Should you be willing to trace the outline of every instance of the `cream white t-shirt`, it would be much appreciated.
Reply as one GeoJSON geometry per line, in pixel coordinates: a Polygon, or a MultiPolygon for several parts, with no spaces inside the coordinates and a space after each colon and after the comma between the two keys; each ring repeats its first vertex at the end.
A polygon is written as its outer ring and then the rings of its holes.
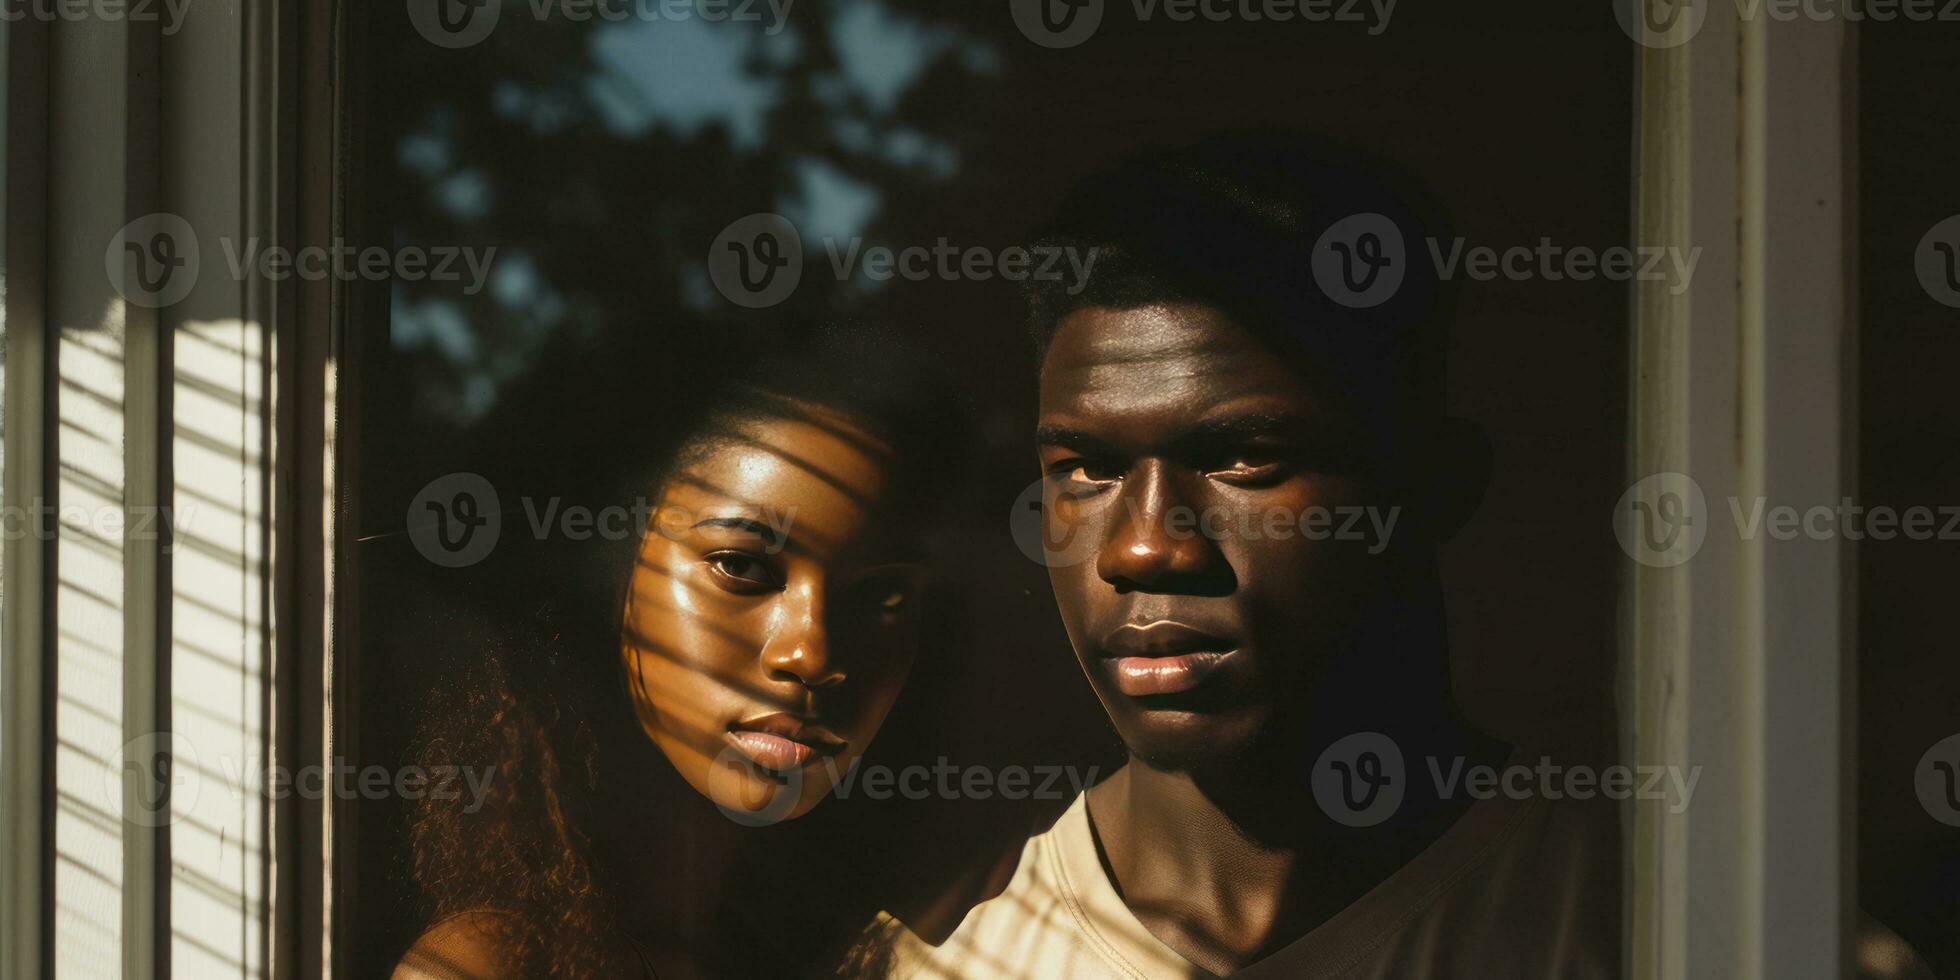
{"type": "MultiPolygon", "coordinates": [[[[1594,802],[1588,811],[1541,798],[1499,798],[1477,802],[1426,850],[1343,911],[1284,948],[1234,974],[1244,978],[1589,978],[1619,974],[1619,854],[1612,807],[1594,802]]],[[[936,948],[896,926],[892,976],[912,980],[1030,980],[1066,977],[1081,980],[1165,980],[1214,977],[1158,940],[1127,908],[1103,870],[1084,796],[1079,795],[1053,828],[1029,841],[1005,893],[975,907],[947,941],[936,948]]]]}

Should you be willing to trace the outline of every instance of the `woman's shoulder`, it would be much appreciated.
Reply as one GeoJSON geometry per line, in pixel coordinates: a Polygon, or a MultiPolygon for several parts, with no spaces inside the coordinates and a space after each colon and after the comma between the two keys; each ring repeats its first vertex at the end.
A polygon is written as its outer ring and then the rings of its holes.
{"type": "Polygon", "coordinates": [[[392,980],[501,980],[520,976],[517,966],[510,954],[502,923],[503,915],[494,912],[481,911],[456,914],[436,922],[418,938],[395,969],[392,980]]]}

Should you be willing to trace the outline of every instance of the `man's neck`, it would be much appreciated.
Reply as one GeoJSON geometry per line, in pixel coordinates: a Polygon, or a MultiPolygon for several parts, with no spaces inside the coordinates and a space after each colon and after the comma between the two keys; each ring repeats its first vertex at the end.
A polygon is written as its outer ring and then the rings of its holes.
{"type": "MultiPolygon", "coordinates": [[[[1107,873],[1130,909],[1155,936],[1190,961],[1216,974],[1229,974],[1293,942],[1348,907],[1432,843],[1467,809],[1467,801],[1437,799],[1431,788],[1408,771],[1408,796],[1391,820],[1369,828],[1351,828],[1328,819],[1313,796],[1307,773],[1321,746],[1189,771],[1162,771],[1135,759],[1088,793],[1088,805],[1107,873]]],[[[1421,733],[1397,733],[1406,758],[1465,756],[1471,764],[1502,761],[1503,746],[1451,719],[1421,733]]]]}

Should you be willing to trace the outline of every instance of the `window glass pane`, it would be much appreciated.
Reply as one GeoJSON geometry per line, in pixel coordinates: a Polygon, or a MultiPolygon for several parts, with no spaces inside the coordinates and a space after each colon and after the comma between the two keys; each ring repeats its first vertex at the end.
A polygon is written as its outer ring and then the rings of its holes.
{"type": "MultiPolygon", "coordinates": [[[[1426,630],[1427,667],[1380,677],[1439,714],[1445,661],[1458,706],[1485,732],[1536,763],[1541,745],[1595,768],[1615,753],[1612,695],[1619,553],[1603,523],[1623,491],[1627,280],[1566,271],[1628,241],[1633,43],[1609,15],[1565,5],[1416,13],[1350,4],[1351,17],[1287,20],[1174,15],[1188,5],[952,4],[902,0],[788,4],[601,4],[612,16],[575,17],[552,5],[364,5],[350,10],[356,169],[346,243],[373,264],[349,270],[356,363],[342,379],[352,627],[337,649],[357,660],[358,769],[394,774],[436,749],[492,753],[457,715],[523,687],[504,722],[545,740],[588,724],[600,768],[623,759],[639,775],[563,792],[611,814],[647,814],[644,848],[595,828],[594,861],[541,870],[538,852],[510,853],[516,875],[594,873],[597,890],[732,877],[717,844],[662,823],[697,787],[634,713],[627,680],[591,692],[591,710],[526,698],[579,670],[619,671],[620,609],[636,557],[605,533],[608,505],[636,540],[666,454],[737,381],[782,356],[821,376],[820,327],[848,320],[883,336],[850,383],[927,378],[956,421],[939,430],[933,537],[942,550],[920,658],[863,765],[931,776],[919,793],[830,799],[795,823],[813,842],[776,866],[786,888],[828,896],[809,920],[781,930],[780,956],[806,964],[837,952],[876,911],[963,907],[984,893],[995,862],[1061,815],[1079,790],[1124,763],[1124,749],[1072,649],[1054,573],[1041,564],[1035,425],[1041,409],[1020,281],[1097,268],[1085,251],[1023,252],[1076,184],[1147,148],[1188,146],[1222,131],[1280,127],[1395,161],[1371,176],[1425,187],[1451,221],[1422,212],[1390,264],[1451,278],[1451,380],[1431,393],[1490,433],[1496,467],[1479,512],[1437,558],[1449,617],[1432,595],[1396,629],[1426,630]],[[1058,774],[1042,793],[990,790],[1007,772],[1058,774]],[[522,729],[524,712],[580,721],[522,729]]],[[[503,824],[426,818],[431,808],[392,790],[359,795],[355,973],[384,973],[435,916],[466,908],[492,866],[456,846],[503,824]]],[[[695,901],[662,892],[621,911],[633,940],[664,954],[655,918],[740,953],[722,901],[705,889],[695,901]]],[[[1587,955],[1617,959],[1620,897],[1617,813],[1602,805],[1582,882],[1596,929],[1587,955]]],[[[1259,282],[1260,303],[1320,293],[1308,239],[1289,263],[1275,251],[1216,273],[1259,282]]],[[[1136,233],[1186,219],[1175,186],[1131,190],[1136,233]]],[[[731,641],[725,628],[655,638],[687,656],[731,641]]],[[[1376,213],[1347,187],[1312,222],[1376,213]]],[[[671,737],[713,736],[696,754],[714,756],[731,720],[717,716],[671,737]]],[[[1371,526],[1358,498],[1349,533],[1396,535],[1382,500],[1371,526]]],[[[1344,606],[1300,591],[1277,604],[1291,610],[1344,606]]],[[[1411,743],[1405,778],[1431,783],[1424,752],[1411,743]]],[[[1465,767],[1508,761],[1480,738],[1465,767]]]]}
{"type": "MultiPolygon", "coordinates": [[[[1901,20],[1860,25],[1859,265],[1858,494],[1862,512],[1847,520],[1858,532],[1858,842],[1860,899],[1865,911],[1892,928],[1923,956],[1935,977],[1960,974],[1960,743],[1954,710],[1960,675],[1946,639],[1953,583],[1960,580],[1960,508],[1960,406],[1950,384],[1960,351],[1960,191],[1936,163],[1960,153],[1960,106],[1919,95],[1960,86],[1959,23],[1901,20]]],[[[1888,967],[1895,957],[1880,949],[1870,958],[1888,967]]]]}

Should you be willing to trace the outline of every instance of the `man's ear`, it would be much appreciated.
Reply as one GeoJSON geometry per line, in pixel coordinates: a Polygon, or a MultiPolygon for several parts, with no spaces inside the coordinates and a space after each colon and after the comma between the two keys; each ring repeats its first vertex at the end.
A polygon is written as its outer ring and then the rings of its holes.
{"type": "Polygon", "coordinates": [[[1493,447],[1486,431],[1476,423],[1466,419],[1452,417],[1444,420],[1437,433],[1430,462],[1432,470],[1425,484],[1429,489],[1425,502],[1430,515],[1428,525],[1437,542],[1450,539],[1464,526],[1481,506],[1492,475],[1493,447]]]}

